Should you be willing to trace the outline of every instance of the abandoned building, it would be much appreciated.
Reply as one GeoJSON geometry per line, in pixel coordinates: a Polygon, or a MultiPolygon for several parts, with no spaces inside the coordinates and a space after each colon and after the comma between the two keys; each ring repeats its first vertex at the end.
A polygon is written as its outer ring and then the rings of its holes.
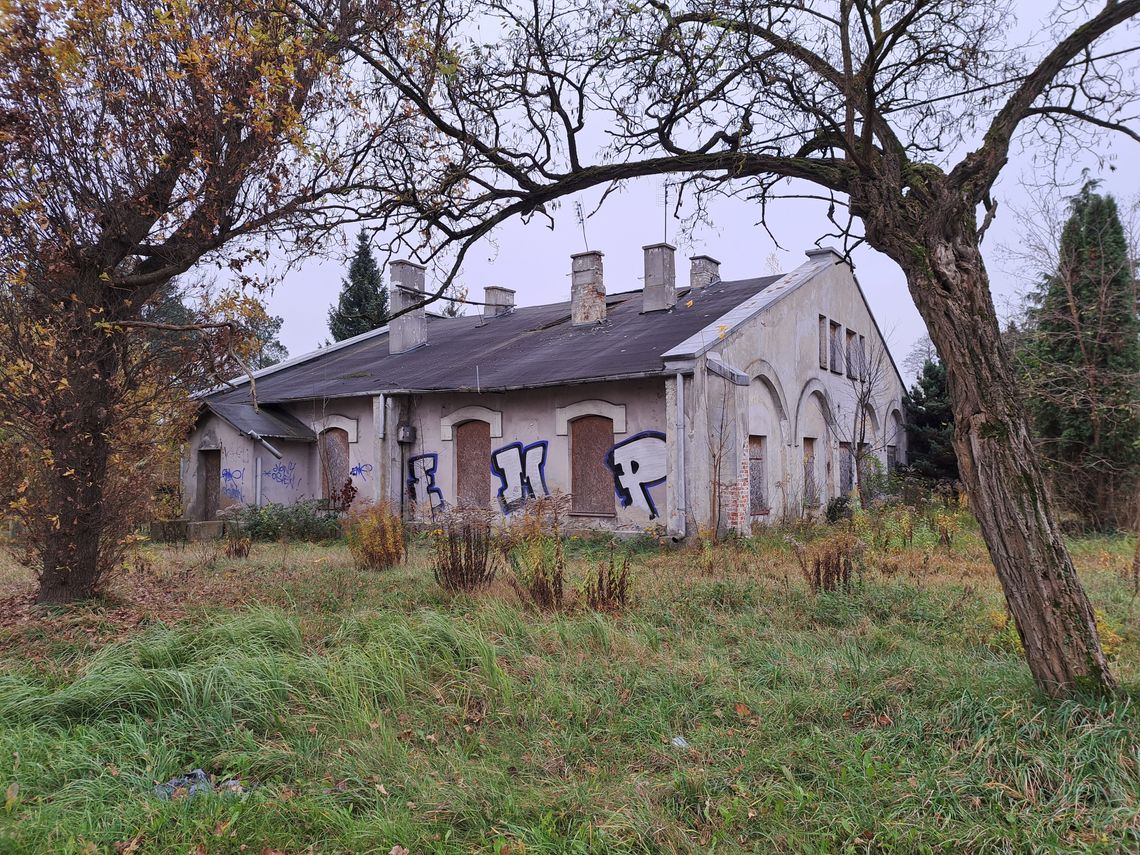
{"type": "MultiPolygon", "coordinates": [[[[714,525],[745,532],[755,523],[822,511],[829,499],[849,492],[870,473],[906,461],[901,399],[904,387],[850,266],[834,249],[810,250],[806,263],[787,274],[723,281],[715,258],[694,256],[688,284],[677,287],[674,247],[663,243],[645,247],[643,288],[608,293],[601,251],[572,256],[569,301],[516,308],[513,290],[487,286],[481,314],[439,318],[419,308],[394,319],[388,326],[256,372],[256,409],[246,379],[202,397],[199,418],[186,446],[182,477],[187,519],[210,520],[229,505],[341,497],[346,481],[355,488],[355,502],[388,501],[411,520],[427,520],[449,507],[489,507],[508,515],[530,497],[558,492],[569,494],[573,526],[631,531],[654,528],[679,538],[714,525]]],[[[393,311],[418,303],[425,291],[425,270],[402,260],[390,266],[393,311]]]]}

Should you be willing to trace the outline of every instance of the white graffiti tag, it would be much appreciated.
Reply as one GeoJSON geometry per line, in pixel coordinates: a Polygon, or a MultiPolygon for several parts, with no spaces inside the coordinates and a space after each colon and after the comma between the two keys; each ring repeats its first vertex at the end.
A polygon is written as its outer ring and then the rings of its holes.
{"type": "Polygon", "coordinates": [[[525,445],[520,442],[515,442],[494,451],[491,456],[491,472],[501,481],[497,496],[505,513],[518,507],[525,499],[549,494],[545,481],[545,468],[548,446],[546,439],[525,445]]]}
{"type": "Polygon", "coordinates": [[[418,504],[426,505],[433,513],[444,505],[442,490],[436,485],[435,479],[438,463],[438,455],[434,453],[426,453],[408,459],[408,474],[407,484],[414,501],[418,504]]]}
{"type": "Polygon", "coordinates": [[[613,474],[616,493],[623,507],[635,506],[648,512],[651,519],[659,515],[649,488],[665,482],[667,467],[666,435],[658,431],[645,431],[614,445],[607,454],[605,461],[613,474]]]}

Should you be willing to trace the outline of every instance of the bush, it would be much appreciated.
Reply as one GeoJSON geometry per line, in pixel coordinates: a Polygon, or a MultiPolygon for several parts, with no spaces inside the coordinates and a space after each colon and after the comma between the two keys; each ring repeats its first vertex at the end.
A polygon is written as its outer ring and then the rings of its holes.
{"type": "Polygon", "coordinates": [[[228,538],[225,549],[226,556],[231,559],[243,559],[248,558],[251,550],[252,542],[250,537],[246,536],[236,536],[231,534],[228,538]]]}
{"type": "Polygon", "coordinates": [[[832,524],[836,523],[842,519],[850,519],[852,515],[850,504],[850,497],[843,495],[831,499],[828,503],[825,512],[825,516],[828,523],[832,524]]]}
{"type": "Polygon", "coordinates": [[[384,570],[405,560],[407,554],[403,521],[387,504],[377,504],[352,512],[340,522],[347,541],[348,547],[357,567],[361,569],[384,570]]]}
{"type": "Polygon", "coordinates": [[[250,538],[256,541],[301,540],[314,542],[338,539],[342,533],[337,512],[322,507],[317,500],[307,500],[288,505],[272,503],[260,507],[243,506],[234,511],[232,518],[250,538]]]}
{"type": "Polygon", "coordinates": [[[850,588],[852,570],[859,558],[863,544],[850,534],[844,533],[827,538],[810,554],[802,544],[794,543],[798,562],[802,573],[813,593],[846,591],[850,588]]]}
{"type": "Polygon", "coordinates": [[[608,561],[599,564],[595,570],[589,574],[585,582],[583,591],[587,606],[594,611],[615,613],[622,611],[628,604],[630,587],[629,556],[624,557],[619,568],[612,542],[608,561]]]}
{"type": "Polygon", "coordinates": [[[568,606],[564,595],[565,557],[561,531],[561,517],[569,509],[568,497],[551,496],[538,498],[528,502],[523,515],[504,532],[502,548],[511,567],[512,575],[508,581],[523,602],[532,605],[542,611],[562,611],[568,606]]]}
{"type": "Polygon", "coordinates": [[[494,538],[489,514],[481,511],[460,511],[446,517],[441,528],[436,530],[433,561],[433,575],[438,584],[448,592],[474,592],[490,585],[496,574],[500,557],[498,552],[492,549],[494,538]]]}

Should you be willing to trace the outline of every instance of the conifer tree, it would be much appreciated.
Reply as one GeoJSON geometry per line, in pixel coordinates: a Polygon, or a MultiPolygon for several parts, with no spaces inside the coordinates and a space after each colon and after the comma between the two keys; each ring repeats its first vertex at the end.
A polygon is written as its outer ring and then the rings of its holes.
{"type": "Polygon", "coordinates": [[[909,438],[907,453],[909,464],[914,471],[923,477],[944,480],[958,480],[959,474],[957,461],[952,442],[954,422],[945,366],[940,360],[927,358],[923,364],[916,382],[904,398],[909,438]]]}
{"type": "Polygon", "coordinates": [[[367,235],[362,231],[358,236],[356,249],[348,271],[348,278],[344,280],[337,305],[329,311],[328,322],[331,335],[335,341],[342,341],[383,326],[388,320],[388,296],[367,235]]]}
{"type": "Polygon", "coordinates": [[[1140,474],[1140,318],[1137,314],[1137,283],[1124,230],[1113,197],[1096,193],[1096,182],[1088,182],[1071,201],[1070,215],[1061,232],[1057,270],[1044,281],[1029,310],[1022,365],[1033,428],[1050,469],[1058,496],[1088,524],[1097,528],[1125,526],[1131,521],[1140,474]]]}

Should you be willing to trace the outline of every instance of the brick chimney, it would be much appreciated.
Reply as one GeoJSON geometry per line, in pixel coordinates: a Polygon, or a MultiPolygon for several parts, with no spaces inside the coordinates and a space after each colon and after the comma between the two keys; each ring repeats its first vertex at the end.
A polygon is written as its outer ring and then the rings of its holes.
{"type": "MultiPolygon", "coordinates": [[[[422,300],[425,292],[425,268],[421,265],[405,260],[391,262],[391,279],[390,300],[391,310],[393,314],[422,300]]],[[[393,319],[389,322],[389,353],[394,354],[405,352],[426,343],[427,335],[426,310],[423,306],[393,319]]]]}
{"type": "Polygon", "coordinates": [[[695,290],[703,288],[720,281],[720,262],[708,255],[691,256],[690,287],[695,290]]]}
{"type": "Polygon", "coordinates": [[[512,311],[515,305],[515,290],[498,286],[485,286],[484,317],[494,317],[506,314],[512,311]]]}
{"type": "Polygon", "coordinates": [[[659,243],[643,247],[644,263],[643,312],[652,312],[672,308],[676,301],[675,247],[666,243],[659,243]]]}
{"type": "Polygon", "coordinates": [[[603,278],[603,253],[595,251],[572,255],[571,316],[573,325],[584,325],[602,322],[606,317],[606,293],[603,278]]]}

